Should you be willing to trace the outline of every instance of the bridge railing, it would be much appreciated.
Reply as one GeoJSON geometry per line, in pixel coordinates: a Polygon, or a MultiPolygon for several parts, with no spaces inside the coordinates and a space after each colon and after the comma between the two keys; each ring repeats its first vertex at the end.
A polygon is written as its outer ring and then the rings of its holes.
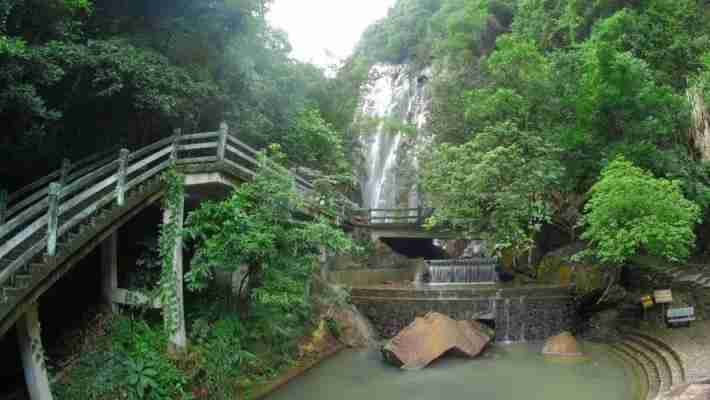
{"type": "MultiPolygon", "coordinates": [[[[172,163],[179,165],[190,165],[222,162],[245,179],[253,178],[261,164],[257,158],[258,151],[229,134],[227,126],[223,124],[219,131],[183,135],[178,131],[173,135],[133,152],[125,149],[108,154],[96,155],[73,165],[67,162],[63,162],[63,168],[8,196],[0,197],[0,283],[0,287],[44,250],[49,257],[56,255],[58,244],[72,231],[99,211],[114,202],[121,207],[126,200],[126,194],[169,168],[172,163]]],[[[292,175],[298,190],[305,195],[314,190],[312,183],[267,158],[267,167],[279,172],[292,175]]]]}
{"type": "Polygon", "coordinates": [[[382,208],[364,209],[354,213],[353,217],[354,221],[372,225],[396,224],[401,225],[421,225],[433,214],[433,209],[422,207],[416,208],[402,208],[390,209],[382,208]]]}

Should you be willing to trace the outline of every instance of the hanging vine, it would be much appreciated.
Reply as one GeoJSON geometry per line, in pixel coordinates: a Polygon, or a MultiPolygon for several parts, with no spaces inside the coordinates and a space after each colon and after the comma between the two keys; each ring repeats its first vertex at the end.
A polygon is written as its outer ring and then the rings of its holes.
{"type": "Polygon", "coordinates": [[[163,222],[160,229],[159,242],[159,251],[162,262],[162,268],[159,286],[159,298],[162,305],[166,331],[172,334],[178,331],[180,327],[180,317],[182,305],[178,298],[177,285],[180,280],[173,269],[175,254],[175,246],[181,234],[181,226],[183,210],[183,202],[185,190],[184,181],[184,176],[179,173],[172,167],[161,176],[166,188],[163,200],[163,208],[171,217],[163,222]]]}

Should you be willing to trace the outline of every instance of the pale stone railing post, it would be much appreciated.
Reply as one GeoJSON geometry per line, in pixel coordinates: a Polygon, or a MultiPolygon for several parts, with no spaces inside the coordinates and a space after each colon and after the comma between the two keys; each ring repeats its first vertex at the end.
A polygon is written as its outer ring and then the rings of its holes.
{"type": "Polygon", "coordinates": [[[179,155],[179,145],[180,139],[182,135],[182,129],[178,128],[176,128],[173,132],[173,137],[172,150],[170,158],[173,162],[177,162],[179,155]]]}
{"type": "Polygon", "coordinates": [[[117,181],[116,192],[117,203],[119,207],[125,205],[126,180],[127,170],[127,166],[130,154],[130,151],[127,149],[120,149],[119,162],[117,181]]]}
{"type": "Polygon", "coordinates": [[[48,204],[48,225],[47,240],[47,255],[51,257],[55,256],[56,252],[58,228],[59,210],[59,198],[61,190],[61,184],[57,183],[51,183],[49,187],[48,204]]]}
{"type": "Polygon", "coordinates": [[[5,223],[8,205],[8,192],[5,190],[0,190],[0,225],[4,224],[5,223]]]}
{"type": "Polygon", "coordinates": [[[71,162],[69,159],[65,158],[62,161],[60,176],[60,181],[59,181],[62,186],[66,185],[67,183],[68,176],[71,168],[71,162]]]}
{"type": "Polygon", "coordinates": [[[226,122],[223,122],[220,124],[219,137],[217,152],[217,156],[219,161],[223,161],[225,158],[228,130],[229,132],[228,126],[226,122]]]}

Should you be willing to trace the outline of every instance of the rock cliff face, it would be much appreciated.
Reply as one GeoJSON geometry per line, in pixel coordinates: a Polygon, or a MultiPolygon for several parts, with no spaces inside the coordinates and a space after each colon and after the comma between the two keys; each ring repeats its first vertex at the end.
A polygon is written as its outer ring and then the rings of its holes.
{"type": "Polygon", "coordinates": [[[431,106],[430,69],[413,71],[407,65],[375,65],[371,71],[372,81],[366,94],[361,101],[353,126],[358,138],[360,146],[359,153],[356,158],[359,162],[359,175],[364,208],[376,208],[418,207],[420,196],[417,183],[419,160],[417,156],[419,150],[426,147],[431,140],[431,135],[427,128],[431,106]]]}

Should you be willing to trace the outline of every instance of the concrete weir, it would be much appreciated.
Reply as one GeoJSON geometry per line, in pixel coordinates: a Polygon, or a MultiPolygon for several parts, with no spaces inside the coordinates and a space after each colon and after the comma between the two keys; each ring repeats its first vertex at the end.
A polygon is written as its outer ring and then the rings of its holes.
{"type": "Polygon", "coordinates": [[[519,342],[543,340],[572,327],[574,313],[571,293],[569,287],[535,285],[521,286],[514,286],[506,284],[497,284],[483,287],[467,285],[390,287],[386,285],[351,288],[352,302],[369,318],[380,335],[386,338],[391,338],[413,321],[415,317],[434,311],[448,315],[455,319],[471,319],[480,320],[496,326],[496,342],[519,342]]]}

